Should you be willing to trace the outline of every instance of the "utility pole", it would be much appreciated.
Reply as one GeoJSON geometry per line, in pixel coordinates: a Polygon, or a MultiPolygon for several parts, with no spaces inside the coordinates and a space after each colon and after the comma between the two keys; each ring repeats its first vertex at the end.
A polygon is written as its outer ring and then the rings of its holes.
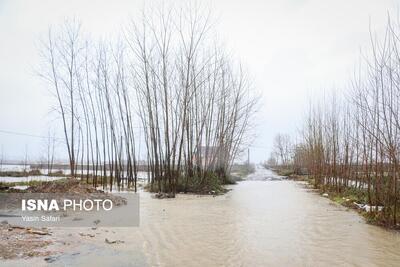
{"type": "Polygon", "coordinates": [[[247,164],[249,168],[250,165],[250,151],[248,147],[248,155],[247,164]]]}

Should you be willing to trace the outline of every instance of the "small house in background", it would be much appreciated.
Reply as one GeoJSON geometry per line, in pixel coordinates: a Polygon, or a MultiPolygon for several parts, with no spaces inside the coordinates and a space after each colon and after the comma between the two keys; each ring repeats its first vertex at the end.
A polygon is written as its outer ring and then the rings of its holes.
{"type": "Polygon", "coordinates": [[[227,157],[227,153],[223,147],[217,146],[200,146],[197,151],[193,159],[194,164],[201,167],[205,167],[204,166],[217,168],[221,166],[221,165],[225,165],[227,157]]]}

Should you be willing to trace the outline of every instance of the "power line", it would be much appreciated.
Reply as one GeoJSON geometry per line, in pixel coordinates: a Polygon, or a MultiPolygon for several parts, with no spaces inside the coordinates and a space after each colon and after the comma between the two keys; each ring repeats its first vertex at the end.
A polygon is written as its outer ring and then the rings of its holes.
{"type": "MultiPolygon", "coordinates": [[[[64,141],[64,139],[63,138],[55,137],[30,134],[20,132],[5,130],[1,130],[0,128],[0,133],[3,133],[12,135],[25,136],[37,138],[46,139],[51,139],[60,141],[64,141]]],[[[264,149],[271,149],[271,147],[269,146],[265,146],[251,145],[247,147],[253,148],[264,149]]],[[[135,128],[139,128],[143,129],[146,127],[136,126],[132,127],[135,128]]]]}
{"type": "Polygon", "coordinates": [[[36,138],[49,139],[49,138],[55,140],[63,141],[63,139],[62,138],[45,136],[29,134],[25,133],[17,132],[13,131],[3,130],[0,129],[0,133],[3,133],[13,135],[25,136],[32,137],[36,138]]]}

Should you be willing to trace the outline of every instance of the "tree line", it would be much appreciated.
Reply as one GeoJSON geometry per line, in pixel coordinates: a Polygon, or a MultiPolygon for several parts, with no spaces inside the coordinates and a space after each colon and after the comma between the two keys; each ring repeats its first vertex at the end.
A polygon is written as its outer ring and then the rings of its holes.
{"type": "Polygon", "coordinates": [[[71,176],[84,178],[95,186],[111,187],[137,187],[139,150],[140,144],[144,143],[146,156],[145,165],[149,174],[148,179],[151,191],[173,193],[198,189],[226,182],[231,166],[243,148],[250,125],[256,102],[247,74],[242,68],[214,38],[214,27],[211,14],[196,6],[180,9],[161,6],[145,12],[137,19],[132,19],[129,25],[122,27],[120,37],[116,40],[95,40],[87,36],[78,20],[68,21],[56,29],[50,29],[41,49],[43,60],[41,75],[48,82],[56,100],[55,109],[60,115],[71,176]]]}
{"type": "Polygon", "coordinates": [[[371,36],[371,49],[362,58],[361,63],[350,83],[349,89],[344,90],[343,95],[334,94],[327,100],[311,103],[304,125],[295,143],[280,135],[275,139],[275,152],[268,163],[290,164],[298,174],[310,174],[316,187],[341,193],[346,190],[353,190],[361,194],[365,199],[371,210],[378,211],[383,206],[380,220],[387,225],[397,226],[399,218],[399,203],[400,195],[399,188],[400,124],[400,27],[389,18],[385,33],[381,40],[371,36]]]}

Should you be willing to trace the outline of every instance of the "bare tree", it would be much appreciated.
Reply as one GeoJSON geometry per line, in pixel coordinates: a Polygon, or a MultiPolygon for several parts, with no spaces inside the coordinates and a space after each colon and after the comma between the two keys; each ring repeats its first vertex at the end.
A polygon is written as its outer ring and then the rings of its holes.
{"type": "Polygon", "coordinates": [[[400,96],[400,56],[399,52],[400,44],[398,25],[393,24],[389,16],[387,28],[384,38],[380,41],[371,36],[371,54],[363,56],[363,63],[351,83],[352,90],[345,97],[348,101],[343,100],[339,97],[331,96],[330,102],[312,106],[302,133],[303,140],[300,145],[301,149],[294,149],[295,164],[307,169],[310,175],[314,177],[316,187],[341,193],[347,190],[357,190],[358,194],[365,197],[369,210],[374,215],[383,207],[381,214],[377,214],[375,218],[386,225],[396,227],[398,221],[399,203],[399,150],[400,126],[399,122],[400,96]]]}
{"type": "Polygon", "coordinates": [[[274,152],[278,157],[281,165],[287,166],[289,163],[291,159],[292,148],[292,144],[289,135],[279,134],[275,136],[274,141],[273,148],[274,146],[274,152]]]}
{"type": "Polygon", "coordinates": [[[52,85],[59,112],[63,123],[64,137],[70,162],[71,176],[80,176],[97,187],[99,180],[104,189],[132,187],[136,190],[138,177],[136,128],[143,131],[146,148],[150,190],[174,194],[179,191],[206,190],[227,181],[230,168],[238,154],[242,151],[254,112],[256,99],[252,93],[249,81],[241,66],[228,57],[221,46],[215,44],[211,34],[212,26],[210,12],[196,5],[179,10],[162,5],[148,12],[144,11],[141,18],[124,30],[124,38],[113,42],[85,40],[79,23],[74,21],[64,24],[57,35],[50,31],[43,53],[47,67],[41,75],[52,85]]]}
{"type": "Polygon", "coordinates": [[[63,126],[65,143],[67,147],[71,176],[74,177],[76,168],[76,139],[78,134],[76,126],[77,122],[76,105],[78,94],[79,72],[81,67],[82,53],[82,35],[80,22],[73,20],[67,21],[62,25],[60,32],[55,33],[49,28],[47,40],[43,44],[41,53],[45,63],[41,76],[51,84],[54,90],[54,94],[57,100],[57,110],[61,115],[63,126]]]}

